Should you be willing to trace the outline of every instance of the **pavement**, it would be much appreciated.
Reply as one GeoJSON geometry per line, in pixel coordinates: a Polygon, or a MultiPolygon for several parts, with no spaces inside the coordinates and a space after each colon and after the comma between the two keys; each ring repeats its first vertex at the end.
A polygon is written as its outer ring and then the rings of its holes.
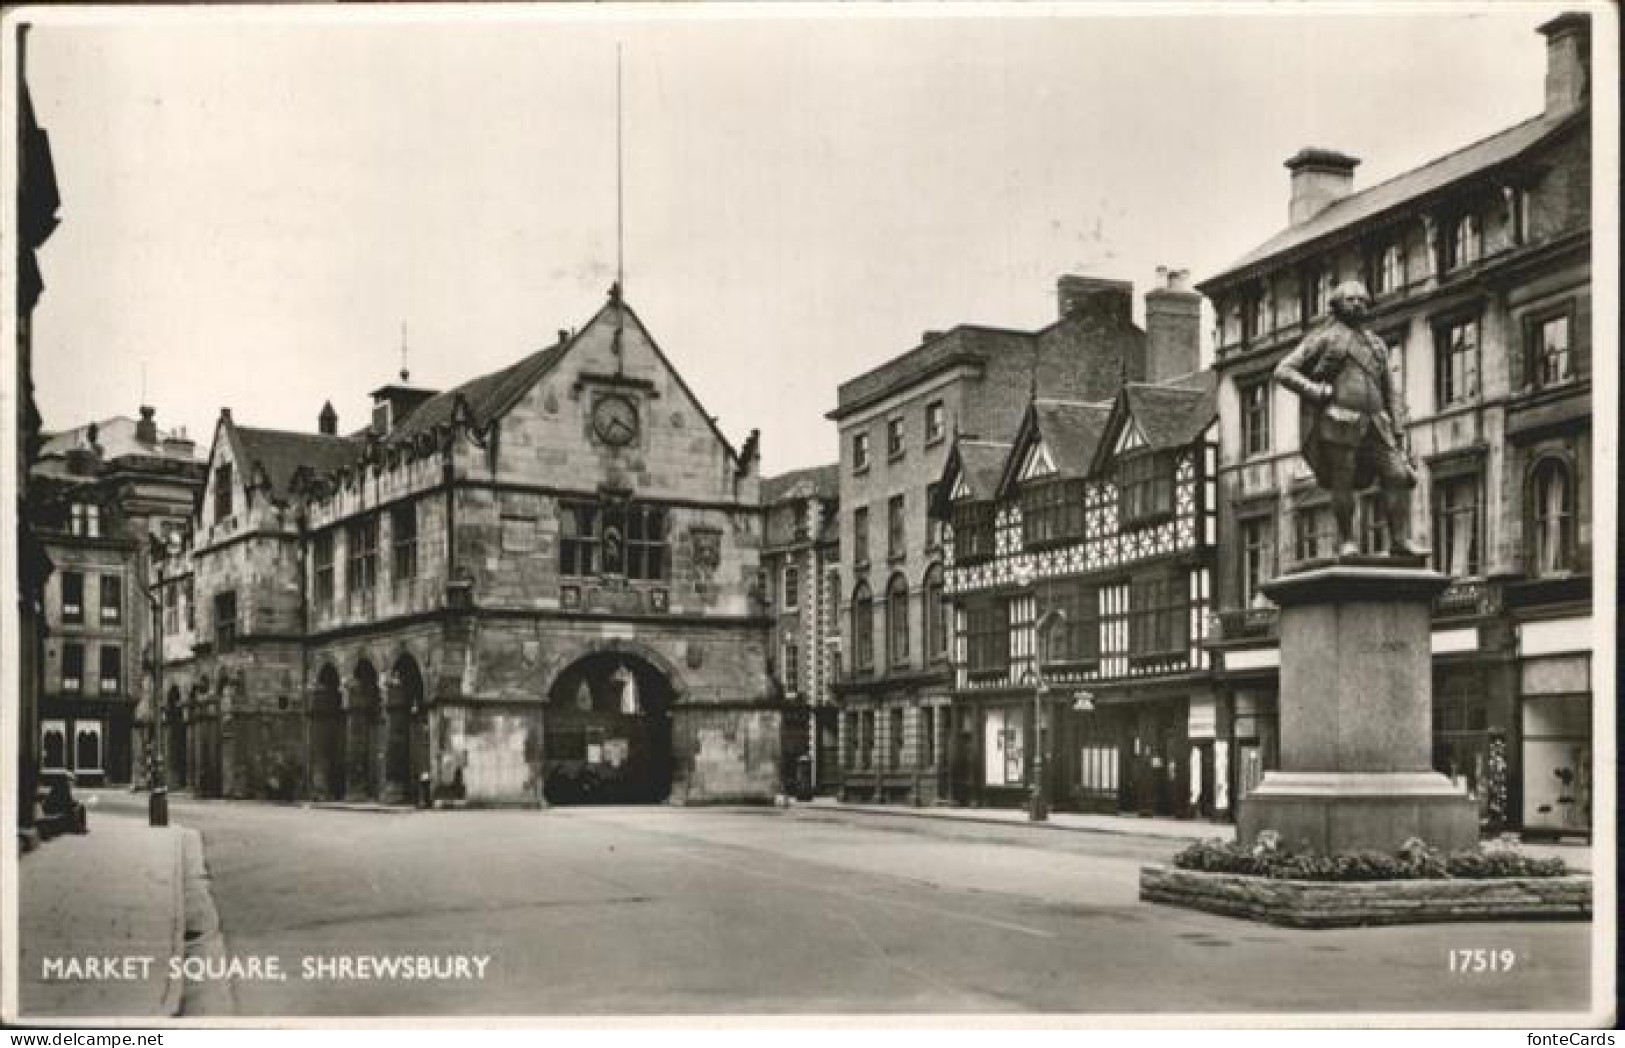
{"type": "Polygon", "coordinates": [[[19,1005],[22,1016],[152,1017],[176,1015],[181,1003],[181,983],[169,978],[171,958],[183,957],[185,924],[184,886],[188,847],[201,854],[196,832],[175,826],[152,827],[132,813],[107,814],[95,803],[89,815],[89,834],[56,836],[19,860],[19,1005]]]}
{"type": "MultiPolygon", "coordinates": [[[[148,828],[143,794],[84,790],[92,801],[90,836],[56,838],[21,861],[23,1016],[714,1014],[718,1013],[1167,1012],[1517,1010],[1584,1009],[1589,923],[1441,925],[1303,932],[1139,903],[1138,868],[1167,860],[1189,839],[1231,835],[1227,824],[1060,813],[1033,825],[1018,811],[842,805],[827,800],[784,809],[558,808],[547,811],[391,811],[411,818],[377,818],[373,811],[171,798],[171,817],[186,827],[148,828]],[[480,978],[373,979],[306,965],[337,957],[485,957],[480,978]],[[1493,983],[1448,977],[1443,960],[1465,937],[1519,953],[1518,977],[1493,983]],[[146,955],[155,959],[142,979],[44,980],[43,959],[146,955]],[[169,957],[237,968],[183,988],[167,978],[169,957]],[[278,978],[248,967],[275,958],[278,978]],[[1295,989],[1284,1006],[1277,987],[1295,989]]],[[[1555,845],[1572,865],[1590,850],[1555,845]]]]}

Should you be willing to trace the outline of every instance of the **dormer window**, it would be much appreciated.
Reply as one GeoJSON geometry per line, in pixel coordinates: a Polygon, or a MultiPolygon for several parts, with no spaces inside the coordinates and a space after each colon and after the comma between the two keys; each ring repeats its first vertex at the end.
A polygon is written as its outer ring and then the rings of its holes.
{"type": "Polygon", "coordinates": [[[1082,481],[1049,479],[1030,483],[1022,490],[1023,524],[1023,541],[1028,548],[1037,548],[1082,538],[1084,522],[1084,494],[1082,481]]]}
{"type": "Polygon", "coordinates": [[[1128,526],[1171,516],[1174,511],[1174,475],[1172,459],[1167,455],[1148,449],[1124,455],[1119,459],[1116,472],[1120,496],[1119,515],[1121,524],[1128,526]]]}

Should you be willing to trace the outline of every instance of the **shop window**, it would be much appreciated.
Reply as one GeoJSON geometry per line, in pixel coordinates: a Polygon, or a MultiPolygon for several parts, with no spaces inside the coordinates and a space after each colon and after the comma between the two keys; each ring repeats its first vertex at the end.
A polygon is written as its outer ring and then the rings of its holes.
{"type": "Polygon", "coordinates": [[[318,608],[328,608],[332,606],[335,595],[334,534],[331,529],[319,533],[315,536],[313,546],[314,582],[314,596],[318,608]]]}
{"type": "Polygon", "coordinates": [[[889,583],[887,594],[887,622],[889,663],[893,666],[903,666],[908,663],[910,646],[908,585],[903,575],[895,575],[889,583]]]}
{"type": "Polygon", "coordinates": [[[863,710],[860,714],[859,766],[864,770],[871,770],[874,766],[876,743],[876,713],[872,710],[863,710]]]}
{"type": "Polygon", "coordinates": [[[893,770],[899,770],[903,768],[905,733],[904,723],[905,711],[903,707],[894,707],[889,710],[888,723],[888,767],[893,770]]]}
{"type": "Polygon", "coordinates": [[[1567,464],[1556,458],[1545,458],[1532,471],[1530,516],[1532,522],[1531,533],[1533,541],[1532,558],[1533,573],[1538,576],[1562,575],[1571,572],[1576,568],[1575,517],[1574,507],[1575,489],[1567,464]]]}
{"type": "Polygon", "coordinates": [[[1130,590],[1130,656],[1140,658],[1159,658],[1186,654],[1189,643],[1189,604],[1188,583],[1183,570],[1168,574],[1148,576],[1132,580],[1130,590]]]}
{"type": "Polygon", "coordinates": [[[1271,416],[1272,383],[1269,376],[1243,384],[1238,383],[1238,391],[1241,404],[1242,439],[1243,455],[1249,457],[1269,453],[1272,447],[1271,416]]]}
{"type": "Polygon", "coordinates": [[[850,711],[845,714],[843,721],[843,767],[849,771],[858,769],[860,724],[858,712],[850,711]]]}
{"type": "Polygon", "coordinates": [[[1080,480],[1049,479],[1030,483],[1022,491],[1024,545],[1030,548],[1039,548],[1080,539],[1084,530],[1084,485],[1080,480]]]}
{"type": "Polygon", "coordinates": [[[99,722],[82,722],[75,723],[75,759],[74,770],[78,772],[99,772],[102,768],[101,726],[99,722]]]}
{"type": "Polygon", "coordinates": [[[1146,450],[1124,455],[1117,463],[1117,481],[1120,492],[1120,522],[1126,527],[1172,516],[1174,509],[1174,463],[1171,456],[1160,452],[1146,450]]]}
{"type": "Polygon", "coordinates": [[[919,765],[927,768],[936,766],[936,711],[934,707],[923,706],[918,709],[919,724],[918,739],[919,765]]]}
{"type": "Polygon", "coordinates": [[[416,501],[393,507],[391,514],[392,580],[397,583],[416,577],[418,565],[418,509],[416,501]]]}
{"type": "Polygon", "coordinates": [[[859,672],[870,672],[873,668],[873,601],[871,591],[866,583],[860,583],[855,591],[852,608],[852,620],[853,630],[852,647],[854,668],[859,672]]]}
{"type": "Polygon", "coordinates": [[[1455,578],[1477,577],[1481,572],[1482,488],[1479,476],[1474,474],[1436,478],[1433,487],[1433,526],[1435,569],[1455,578]]]}
{"type": "Polygon", "coordinates": [[[957,565],[969,565],[989,558],[994,554],[995,519],[995,508],[993,503],[984,501],[963,501],[955,504],[953,513],[954,560],[957,565]]]}
{"type": "Polygon", "coordinates": [[[984,598],[970,602],[966,611],[967,669],[972,679],[984,680],[1001,678],[1008,675],[1009,659],[1009,605],[1006,601],[990,598],[984,598]]]}
{"type": "Polygon", "coordinates": [[[1061,613],[1035,641],[1043,665],[1095,664],[1100,656],[1099,596],[1097,587],[1070,581],[1044,583],[1038,593],[1038,610],[1040,619],[1054,610],[1061,613]]]}
{"type": "Polygon", "coordinates": [[[1467,402],[1479,394],[1479,360],[1478,323],[1476,319],[1463,319],[1444,324],[1435,329],[1435,340],[1437,365],[1436,386],[1438,407],[1442,409],[1458,403],[1467,402]]]}
{"type": "Polygon", "coordinates": [[[986,748],[984,766],[985,781],[990,786],[1025,786],[1025,709],[1020,707],[987,709],[984,714],[984,736],[986,748]]]}
{"type": "Polygon", "coordinates": [[[62,646],[61,690],[67,694],[79,694],[83,692],[85,649],[81,643],[73,642],[65,642],[62,646]]]}
{"type": "Polygon", "coordinates": [[[60,720],[43,720],[41,724],[41,770],[62,770],[66,768],[66,731],[64,722],[60,720]]]}
{"type": "Polygon", "coordinates": [[[122,621],[123,602],[121,577],[112,575],[103,575],[100,579],[100,622],[104,625],[116,625],[122,621]]]}
{"type": "Polygon", "coordinates": [[[347,530],[348,555],[347,568],[347,586],[350,593],[370,592],[376,583],[378,532],[378,518],[370,514],[349,524],[347,530]]]}
{"type": "Polygon", "coordinates": [[[84,620],[84,575],[79,572],[64,571],[60,574],[61,582],[61,617],[64,624],[81,624],[84,620]]]}

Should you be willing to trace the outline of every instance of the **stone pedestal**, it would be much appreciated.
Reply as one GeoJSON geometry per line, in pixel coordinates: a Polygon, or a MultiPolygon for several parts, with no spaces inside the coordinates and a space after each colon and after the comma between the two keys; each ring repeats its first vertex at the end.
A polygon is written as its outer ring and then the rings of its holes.
{"type": "Polygon", "coordinates": [[[1259,787],[1240,801],[1237,836],[1248,844],[1264,829],[1278,831],[1284,844],[1324,852],[1371,850],[1392,852],[1413,835],[1446,850],[1471,847],[1479,837],[1475,803],[1431,767],[1432,662],[1430,647],[1432,603],[1450,582],[1437,572],[1379,562],[1371,565],[1337,565],[1281,576],[1263,588],[1280,607],[1280,770],[1268,772],[1259,787]]]}

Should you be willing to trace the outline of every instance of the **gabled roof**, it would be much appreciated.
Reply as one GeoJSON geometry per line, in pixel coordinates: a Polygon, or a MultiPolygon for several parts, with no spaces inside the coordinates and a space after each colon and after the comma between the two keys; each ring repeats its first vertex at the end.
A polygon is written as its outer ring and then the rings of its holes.
{"type": "Polygon", "coordinates": [[[142,456],[168,458],[184,461],[195,461],[191,443],[175,431],[159,432],[157,444],[146,444],[136,439],[137,421],[121,415],[61,431],[41,434],[42,443],[38,458],[65,457],[73,447],[89,445],[90,426],[96,426],[96,444],[103,460],[109,461],[126,456],[142,456]],[[166,440],[184,442],[166,444],[166,440]]]}
{"type": "Polygon", "coordinates": [[[574,342],[574,337],[533,353],[508,367],[476,377],[454,388],[430,397],[386,435],[386,442],[410,440],[453,421],[454,408],[459,398],[467,402],[475,427],[483,427],[510,407],[538,380],[553,368],[574,342]]]}
{"type": "Polygon", "coordinates": [[[1042,443],[1055,470],[1053,477],[1079,479],[1088,475],[1098,446],[1105,432],[1113,405],[1111,401],[1089,403],[1045,398],[1033,400],[1024,416],[1011,449],[1001,470],[997,493],[1001,499],[1018,480],[1030,448],[1042,443]]]}
{"type": "Polygon", "coordinates": [[[976,501],[987,501],[995,497],[1002,472],[1011,448],[1010,443],[957,437],[945,463],[936,490],[937,500],[927,511],[944,520],[950,513],[957,481],[961,479],[976,501]]]}
{"type": "Polygon", "coordinates": [[[325,474],[357,462],[366,448],[364,441],[338,436],[246,427],[232,423],[239,472],[245,484],[250,482],[257,471],[263,471],[275,500],[287,498],[294,475],[302,468],[317,474],[325,474]]]}
{"type": "Polygon", "coordinates": [[[814,497],[827,500],[837,500],[839,496],[838,464],[832,463],[789,472],[762,480],[760,487],[760,496],[762,505],[770,505],[795,498],[814,497]]]}
{"type": "MultiPolygon", "coordinates": [[[[1111,416],[1101,436],[1114,438],[1126,425],[1134,424],[1152,449],[1163,450],[1184,447],[1196,441],[1217,417],[1217,392],[1216,375],[1210,370],[1203,370],[1160,383],[1130,383],[1125,386],[1112,406],[1111,416]]],[[[1107,469],[1115,440],[1102,439],[1097,447],[1094,455],[1093,470],[1107,469]]]]}
{"type": "Polygon", "coordinates": [[[1590,119],[1588,106],[1577,113],[1535,117],[1371,187],[1342,198],[1309,219],[1280,232],[1197,286],[1205,292],[1254,266],[1430,194],[1464,178],[1512,161],[1573,123],[1590,119]]]}

